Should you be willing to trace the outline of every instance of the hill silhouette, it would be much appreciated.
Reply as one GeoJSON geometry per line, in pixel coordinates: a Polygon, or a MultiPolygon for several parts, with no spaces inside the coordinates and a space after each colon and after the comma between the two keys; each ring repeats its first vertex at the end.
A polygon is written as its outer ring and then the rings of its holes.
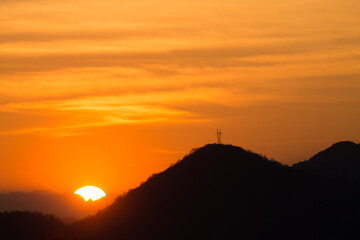
{"type": "Polygon", "coordinates": [[[57,218],[52,215],[47,215],[40,213],[36,212],[22,211],[14,211],[10,212],[0,212],[0,239],[5,240],[57,240],[55,239],[61,240],[63,239],[64,225],[61,220],[57,218]]]}
{"type": "Polygon", "coordinates": [[[235,146],[211,144],[196,150],[182,160],[161,173],[151,177],[139,187],[118,198],[112,205],[95,215],[72,225],[68,232],[67,239],[85,239],[89,240],[106,239],[224,239],[353,239],[359,236],[358,227],[360,220],[360,188],[357,182],[341,178],[337,179],[314,175],[271,161],[259,155],[235,146]]]}
{"type": "Polygon", "coordinates": [[[306,161],[300,162],[293,165],[293,167],[310,173],[322,175],[327,176],[338,176],[356,178],[354,179],[360,180],[360,144],[356,144],[348,141],[343,141],[345,142],[340,142],[333,145],[327,149],[318,153],[306,161]]]}
{"type": "Polygon", "coordinates": [[[109,240],[170,239],[174,240],[187,239],[315,239],[357,239],[360,235],[358,228],[360,221],[360,188],[359,181],[339,176],[331,177],[313,174],[293,167],[289,167],[238,147],[227,145],[211,144],[194,150],[187,156],[163,172],[152,176],[137,188],[117,198],[113,204],[94,215],[68,226],[64,225],[60,220],[50,215],[31,212],[10,212],[0,213],[0,239],[55,240],[109,240]]]}

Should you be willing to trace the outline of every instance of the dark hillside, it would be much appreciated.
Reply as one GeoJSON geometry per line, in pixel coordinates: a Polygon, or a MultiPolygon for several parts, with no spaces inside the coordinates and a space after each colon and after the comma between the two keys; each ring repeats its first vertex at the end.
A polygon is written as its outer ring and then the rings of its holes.
{"type": "Polygon", "coordinates": [[[3,240],[50,240],[50,239],[54,240],[58,239],[60,240],[64,239],[62,235],[64,228],[64,224],[57,218],[51,215],[46,215],[41,213],[24,211],[15,211],[11,212],[0,212],[0,239],[3,240]]]}
{"type": "Polygon", "coordinates": [[[356,182],[348,180],[338,180],[312,175],[277,163],[238,147],[212,144],[199,149],[165,171],[150,178],[141,186],[118,198],[115,203],[93,217],[86,218],[72,226],[71,233],[89,240],[103,239],[289,239],[352,239],[358,234],[360,189],[356,182]]]}
{"type": "Polygon", "coordinates": [[[356,144],[352,142],[340,142],[333,145],[329,148],[325,150],[318,153],[308,160],[294,164],[293,167],[302,170],[306,171],[310,173],[322,175],[327,176],[336,176],[349,177],[354,178],[360,180],[360,144],[356,144]]]}

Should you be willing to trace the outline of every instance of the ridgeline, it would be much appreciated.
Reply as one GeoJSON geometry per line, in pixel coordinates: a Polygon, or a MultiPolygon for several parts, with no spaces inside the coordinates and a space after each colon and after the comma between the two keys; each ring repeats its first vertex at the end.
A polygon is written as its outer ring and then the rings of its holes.
{"type": "MultiPolygon", "coordinates": [[[[195,150],[162,173],[155,174],[137,188],[117,198],[113,204],[93,216],[84,219],[69,226],[59,225],[59,231],[50,231],[44,239],[91,240],[111,240],[120,239],[124,240],[155,239],[162,240],[211,239],[356,239],[359,235],[358,226],[360,222],[360,185],[357,179],[339,176],[334,177],[303,170],[298,167],[285,166],[262,156],[231,145],[210,144],[195,150]]],[[[6,239],[16,239],[8,235],[6,239]]]]}

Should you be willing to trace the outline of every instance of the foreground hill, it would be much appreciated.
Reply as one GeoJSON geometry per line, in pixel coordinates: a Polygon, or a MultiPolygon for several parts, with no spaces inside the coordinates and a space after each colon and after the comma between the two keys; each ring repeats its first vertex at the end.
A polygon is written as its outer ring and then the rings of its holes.
{"type": "Polygon", "coordinates": [[[323,175],[328,176],[338,176],[349,177],[354,178],[360,180],[360,144],[356,144],[352,142],[340,142],[333,145],[329,148],[325,150],[318,153],[308,160],[294,164],[293,167],[299,169],[315,174],[323,175]]]}
{"type": "Polygon", "coordinates": [[[51,215],[47,215],[40,213],[34,212],[16,211],[11,212],[0,212],[0,239],[3,240],[56,240],[56,239],[60,240],[65,239],[63,236],[63,232],[65,227],[63,223],[57,218],[51,215]]]}
{"type": "Polygon", "coordinates": [[[226,239],[354,239],[359,236],[358,227],[360,220],[360,189],[357,183],[350,180],[329,178],[314,175],[285,166],[238,147],[212,144],[196,150],[179,162],[165,171],[150,178],[139,187],[118,198],[112,205],[95,215],[72,225],[67,239],[86,239],[90,240],[111,239],[226,239]]]}

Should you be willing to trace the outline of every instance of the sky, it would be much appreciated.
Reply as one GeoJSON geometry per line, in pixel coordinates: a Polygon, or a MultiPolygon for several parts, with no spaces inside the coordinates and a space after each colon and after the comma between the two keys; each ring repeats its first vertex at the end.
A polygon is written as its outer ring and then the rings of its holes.
{"type": "Polygon", "coordinates": [[[0,0],[0,192],[46,189],[61,192],[72,192],[85,185],[95,185],[107,192],[120,194],[146,180],[150,175],[162,171],[193,149],[216,141],[216,129],[221,127],[223,143],[241,146],[289,165],[306,159],[336,142],[344,140],[360,142],[360,4],[359,0],[255,0],[251,1],[183,0],[0,0]]]}

